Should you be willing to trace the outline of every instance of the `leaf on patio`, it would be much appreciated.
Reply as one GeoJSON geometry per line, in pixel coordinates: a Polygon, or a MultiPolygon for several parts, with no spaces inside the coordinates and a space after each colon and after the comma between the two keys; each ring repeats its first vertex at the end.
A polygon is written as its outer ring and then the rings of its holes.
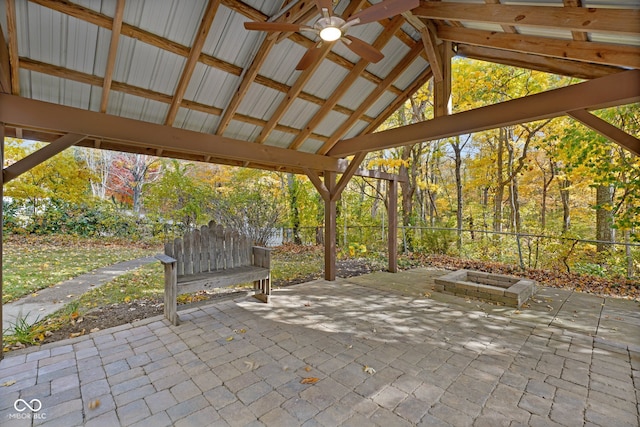
{"type": "Polygon", "coordinates": [[[100,328],[99,328],[95,327],[97,328],[92,328],[90,331],[90,333],[96,332],[100,330],[100,328]]]}
{"type": "Polygon", "coordinates": [[[96,399],[90,402],[89,401],[88,407],[90,410],[94,410],[98,408],[99,407],[101,402],[100,401],[99,399],[96,399]]]}
{"type": "Polygon", "coordinates": [[[10,380],[5,382],[1,384],[0,385],[0,386],[4,387],[8,387],[12,385],[16,384],[16,380],[10,380]]]}
{"type": "Polygon", "coordinates": [[[233,336],[229,336],[231,337],[226,338],[226,341],[230,342],[231,341],[235,338],[233,336]]]}
{"type": "Polygon", "coordinates": [[[513,314],[521,314],[521,311],[519,310],[514,310],[513,314]]]}
{"type": "Polygon", "coordinates": [[[249,370],[253,370],[257,369],[259,365],[256,362],[247,360],[248,361],[244,361],[244,363],[247,367],[249,370]]]}
{"type": "Polygon", "coordinates": [[[368,366],[364,366],[364,369],[363,369],[365,373],[372,375],[376,373],[376,370],[373,368],[368,366]]]}
{"type": "Polygon", "coordinates": [[[306,377],[308,378],[304,378],[299,382],[302,384],[314,384],[318,382],[319,380],[319,378],[315,377],[306,377]]]}
{"type": "Polygon", "coordinates": [[[307,366],[303,369],[307,372],[309,372],[313,369],[309,366],[307,366]]]}

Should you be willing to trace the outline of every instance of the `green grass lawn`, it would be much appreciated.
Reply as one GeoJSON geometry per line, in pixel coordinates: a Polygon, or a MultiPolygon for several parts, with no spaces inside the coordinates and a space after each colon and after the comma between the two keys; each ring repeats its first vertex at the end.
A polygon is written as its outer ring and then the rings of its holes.
{"type": "Polygon", "coordinates": [[[74,238],[70,236],[43,237],[23,236],[11,236],[3,242],[3,289],[2,302],[6,303],[42,289],[53,286],[61,282],[99,268],[120,262],[154,254],[158,252],[158,248],[147,248],[123,242],[109,242],[74,238]]]}

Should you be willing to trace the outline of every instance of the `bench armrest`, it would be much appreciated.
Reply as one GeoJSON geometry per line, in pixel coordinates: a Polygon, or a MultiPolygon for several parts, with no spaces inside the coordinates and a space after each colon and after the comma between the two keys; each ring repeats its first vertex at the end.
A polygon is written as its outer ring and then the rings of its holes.
{"type": "Polygon", "coordinates": [[[167,255],[163,254],[159,254],[155,255],[155,258],[159,260],[163,265],[175,263],[177,262],[177,260],[167,255]]]}
{"type": "Polygon", "coordinates": [[[270,255],[271,249],[269,248],[255,246],[252,248],[253,252],[253,265],[260,267],[266,268],[270,268],[270,255]]]}

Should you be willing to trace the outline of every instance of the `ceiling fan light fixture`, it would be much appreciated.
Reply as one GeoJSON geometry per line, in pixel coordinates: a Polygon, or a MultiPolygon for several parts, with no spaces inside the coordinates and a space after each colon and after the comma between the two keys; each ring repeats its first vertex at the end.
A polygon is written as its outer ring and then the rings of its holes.
{"type": "Polygon", "coordinates": [[[342,32],[339,28],[331,26],[329,26],[322,29],[319,34],[320,38],[325,41],[328,42],[336,41],[342,37],[342,32]]]}

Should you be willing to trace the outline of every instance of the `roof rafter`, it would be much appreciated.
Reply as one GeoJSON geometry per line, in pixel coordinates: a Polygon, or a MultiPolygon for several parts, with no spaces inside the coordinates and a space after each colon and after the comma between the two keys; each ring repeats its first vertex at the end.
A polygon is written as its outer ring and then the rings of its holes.
{"type": "Polygon", "coordinates": [[[9,54],[9,48],[6,42],[2,28],[0,24],[0,93],[11,93],[11,76],[9,54]]]}
{"type": "MultiPolygon", "coordinates": [[[[320,50],[313,63],[303,70],[285,97],[276,109],[256,139],[256,143],[263,143],[292,104],[296,99],[298,95],[330,51],[334,43],[325,42],[322,45],[314,48],[320,50]]],[[[358,10],[366,0],[357,0],[350,3],[345,10],[343,16],[350,16],[358,10]]]]}
{"type": "Polygon", "coordinates": [[[16,16],[15,0],[7,0],[6,5],[6,13],[8,37],[8,46],[10,70],[11,86],[11,93],[15,95],[20,95],[19,70],[19,63],[17,37],[16,16]]]}
{"type": "Polygon", "coordinates": [[[208,34],[220,4],[220,0],[209,0],[189,54],[171,103],[169,110],[165,119],[165,125],[172,125],[174,121],[183,98],[201,53],[208,34]]]}
{"type": "MultiPolygon", "coordinates": [[[[360,116],[366,112],[375,101],[380,97],[396,78],[406,70],[420,54],[423,50],[423,46],[421,42],[415,42],[413,47],[388,75],[367,97],[355,111],[353,115],[349,116],[320,149],[317,153],[322,154],[326,154],[336,143],[356,122],[360,116]]],[[[372,128],[372,124],[378,122],[385,113],[379,114],[377,120],[369,124],[368,129],[372,128]]],[[[406,98],[403,96],[407,93],[403,93],[401,97],[403,103],[406,98]]],[[[431,77],[432,73],[429,66],[428,76],[431,77]]],[[[392,113],[390,111],[387,116],[392,113]]],[[[386,116],[383,118],[386,120],[386,116]]]]}
{"type": "Polygon", "coordinates": [[[504,25],[531,26],[586,32],[601,32],[623,34],[637,34],[640,17],[640,9],[589,8],[492,4],[478,4],[422,1],[420,6],[412,10],[413,14],[424,18],[454,21],[470,21],[504,25]]]}
{"type": "Polygon", "coordinates": [[[442,26],[438,28],[438,38],[455,42],[534,54],[591,63],[633,68],[640,68],[640,47],[635,47],[603,43],[553,39],[542,37],[518,34],[510,34],[463,28],[454,28],[442,26]]]}
{"type": "MultiPolygon", "coordinates": [[[[267,58],[271,50],[279,40],[277,37],[265,37],[261,44],[256,51],[250,66],[243,71],[241,82],[228,105],[224,108],[224,112],[215,134],[222,135],[231,121],[246,94],[258,75],[258,71],[262,66],[267,58]]],[[[301,2],[296,10],[288,16],[284,17],[290,19],[278,19],[273,22],[283,22],[296,21],[299,16],[304,16],[311,10],[315,9],[315,4],[311,2],[307,3],[301,2]]]]}
{"type": "MultiPolygon", "coordinates": [[[[312,118],[288,148],[295,149],[299,148],[306,139],[328,114],[358,78],[363,70],[369,65],[369,60],[361,59],[356,65],[342,81],[338,87],[333,92],[321,108],[312,118]]],[[[403,16],[396,16],[389,24],[386,29],[381,33],[372,45],[380,51],[390,40],[396,31],[401,27],[404,22],[403,16]]]]}
{"type": "Polygon", "coordinates": [[[106,112],[108,104],[109,94],[111,88],[113,73],[117,55],[120,33],[122,28],[125,0],[118,0],[117,3],[111,31],[111,37],[109,50],[102,88],[102,93],[100,107],[100,112],[106,112]]]}
{"type": "Polygon", "coordinates": [[[372,133],[341,141],[328,152],[331,156],[343,156],[363,151],[374,151],[404,145],[445,138],[461,134],[472,133],[514,124],[523,123],[564,115],[571,111],[586,109],[595,109],[627,104],[640,101],[640,70],[631,70],[612,75],[508,101],[450,115],[438,117],[427,121],[376,133],[372,133]]]}
{"type": "Polygon", "coordinates": [[[621,72],[620,68],[611,66],[581,62],[570,60],[537,55],[479,46],[475,46],[463,44],[457,44],[457,52],[458,56],[523,68],[527,68],[549,73],[563,75],[583,79],[591,79],[621,72]]]}

